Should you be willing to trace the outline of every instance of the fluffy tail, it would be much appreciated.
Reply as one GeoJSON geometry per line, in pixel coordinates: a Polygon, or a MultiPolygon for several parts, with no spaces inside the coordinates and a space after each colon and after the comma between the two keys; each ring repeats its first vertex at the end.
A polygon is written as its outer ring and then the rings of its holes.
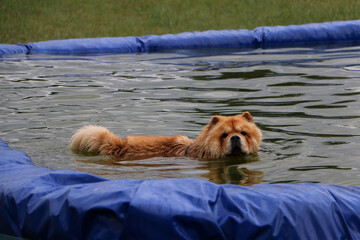
{"type": "Polygon", "coordinates": [[[81,128],[72,136],[71,141],[70,148],[76,150],[101,154],[104,155],[110,155],[119,154],[122,149],[122,140],[104,127],[92,125],[88,125],[90,126],[85,126],[81,128]]]}

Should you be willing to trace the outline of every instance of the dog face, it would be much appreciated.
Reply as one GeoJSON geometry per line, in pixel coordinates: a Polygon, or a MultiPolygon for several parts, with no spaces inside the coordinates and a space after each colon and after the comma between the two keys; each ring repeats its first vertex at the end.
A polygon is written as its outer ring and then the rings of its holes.
{"type": "Polygon", "coordinates": [[[208,157],[213,158],[243,155],[257,153],[262,140],[262,135],[260,129],[256,126],[250,113],[246,112],[239,115],[229,117],[221,116],[214,116],[210,122],[205,128],[198,140],[202,142],[202,146],[205,150],[205,156],[208,157]]]}

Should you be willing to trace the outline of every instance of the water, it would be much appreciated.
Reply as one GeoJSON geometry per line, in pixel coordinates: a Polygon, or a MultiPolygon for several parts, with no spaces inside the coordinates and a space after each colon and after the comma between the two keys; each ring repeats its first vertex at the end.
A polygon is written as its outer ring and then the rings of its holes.
{"type": "Polygon", "coordinates": [[[46,55],[17,55],[0,57],[0,137],[14,149],[27,152],[36,165],[52,168],[73,169],[89,172],[111,179],[185,178],[190,177],[207,179],[216,183],[229,183],[236,184],[308,182],[346,185],[360,185],[360,46],[319,47],[245,50],[180,50],[174,52],[132,55],[72,56],[46,55]],[[211,160],[185,158],[157,158],[129,161],[123,161],[109,157],[77,154],[70,151],[68,146],[71,135],[83,125],[96,124],[104,126],[120,136],[133,135],[186,135],[194,139],[214,114],[231,115],[238,114],[248,110],[264,133],[264,141],[258,156],[241,159],[229,159],[211,160]]]}

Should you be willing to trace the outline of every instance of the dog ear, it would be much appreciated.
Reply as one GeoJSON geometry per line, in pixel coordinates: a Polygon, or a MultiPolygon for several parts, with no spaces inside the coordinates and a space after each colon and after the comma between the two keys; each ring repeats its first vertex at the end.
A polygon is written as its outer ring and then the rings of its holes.
{"type": "Polygon", "coordinates": [[[215,125],[220,121],[220,117],[216,116],[212,117],[210,124],[214,126],[215,125]]]}
{"type": "Polygon", "coordinates": [[[240,116],[246,119],[247,121],[252,123],[253,121],[253,119],[250,113],[249,112],[245,112],[240,116]]]}
{"type": "Polygon", "coordinates": [[[216,125],[220,120],[220,117],[218,116],[213,116],[209,124],[209,129],[210,129],[216,125]]]}

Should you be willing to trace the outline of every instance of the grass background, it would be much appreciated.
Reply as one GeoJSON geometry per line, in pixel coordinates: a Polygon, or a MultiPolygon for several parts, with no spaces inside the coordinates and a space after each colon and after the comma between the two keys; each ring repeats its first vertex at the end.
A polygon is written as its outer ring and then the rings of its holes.
{"type": "Polygon", "coordinates": [[[176,33],[188,31],[201,31],[213,29],[252,29],[259,26],[286,25],[328,21],[360,19],[360,0],[354,0],[212,0],[120,0],[116,1],[112,0],[0,0],[0,43],[24,43],[56,39],[106,37],[131,36],[139,36],[151,34],[157,34],[176,33]]]}

